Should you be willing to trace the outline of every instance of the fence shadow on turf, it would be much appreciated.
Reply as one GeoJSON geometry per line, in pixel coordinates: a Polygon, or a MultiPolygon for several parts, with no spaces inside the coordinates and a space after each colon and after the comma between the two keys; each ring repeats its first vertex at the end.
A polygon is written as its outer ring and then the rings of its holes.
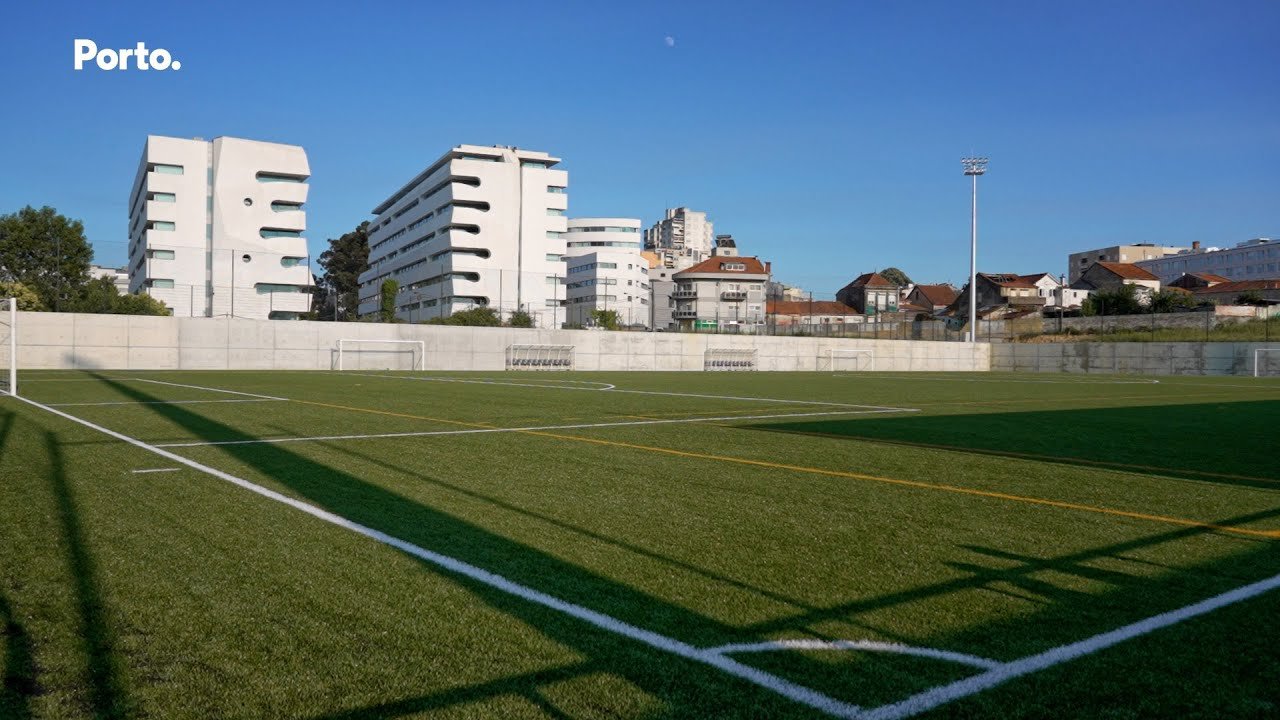
{"type": "Polygon", "coordinates": [[[4,593],[0,591],[0,633],[5,649],[2,671],[3,683],[0,687],[0,716],[17,720],[27,720],[33,717],[30,700],[39,690],[37,680],[32,643],[29,634],[14,612],[4,593]]]}
{"type": "Polygon", "coordinates": [[[872,415],[850,418],[734,425],[743,429],[862,441],[930,450],[942,450],[1101,469],[1150,474],[1267,489],[1280,488],[1280,473],[1274,455],[1275,429],[1280,423],[1280,401],[1248,401],[1243,402],[953,414],[914,414],[872,415]]]}
{"type": "MultiPolygon", "coordinates": [[[[502,575],[510,579],[650,629],[677,633],[681,640],[710,644],[732,636],[734,628],[647,594],[383,488],[277,444],[221,445],[220,451],[287,488],[292,495],[354,521],[502,575]]],[[[483,602],[586,658],[580,670],[555,669],[551,677],[563,681],[556,673],[606,672],[625,680],[688,717],[758,717],[763,709],[794,711],[795,705],[772,693],[699,664],[631,642],[618,642],[615,636],[557,612],[423,562],[423,567],[462,586],[483,602]]],[[[386,717],[478,701],[482,686],[495,696],[517,694],[540,706],[545,705],[540,672],[479,686],[461,687],[376,707],[340,712],[331,717],[386,717]]],[[[159,404],[147,408],[202,439],[257,439],[181,405],[159,404]]],[[[162,399],[99,375],[99,379],[136,401],[162,399]]]]}

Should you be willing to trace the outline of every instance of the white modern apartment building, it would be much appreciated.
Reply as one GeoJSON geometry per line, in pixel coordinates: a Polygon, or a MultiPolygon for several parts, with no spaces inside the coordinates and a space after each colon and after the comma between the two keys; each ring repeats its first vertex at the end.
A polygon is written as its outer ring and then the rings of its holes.
{"type": "Polygon", "coordinates": [[[148,135],[129,200],[129,292],[149,294],[166,304],[176,316],[230,316],[258,319],[296,319],[310,309],[312,278],[308,264],[304,203],[307,199],[309,167],[304,149],[298,146],[226,137],[209,141],[148,135]]]}
{"type": "Polygon", "coordinates": [[[89,267],[89,274],[91,278],[106,278],[111,279],[118,292],[124,294],[129,292],[129,275],[127,267],[114,268],[91,264],[89,267]]]}
{"type": "Polygon", "coordinates": [[[1068,260],[1067,284],[1074,284],[1089,267],[1097,262],[1126,263],[1135,263],[1140,261],[1159,258],[1184,252],[1190,249],[1185,247],[1163,246],[1150,243],[1142,243],[1130,245],[1118,245],[1079,252],[1070,254],[1068,260]]]}
{"type": "Polygon", "coordinates": [[[515,310],[528,311],[539,327],[558,327],[563,320],[562,306],[568,177],[566,171],[553,169],[561,160],[546,153],[503,146],[459,145],[447,152],[374,209],[376,217],[369,227],[370,269],[361,275],[359,313],[365,317],[378,311],[381,286],[389,278],[397,281],[399,290],[395,302],[397,317],[414,323],[475,307],[492,306],[505,317],[515,310]]]}
{"type": "Polygon", "coordinates": [[[1255,238],[1221,250],[1215,247],[1202,248],[1199,242],[1193,243],[1192,247],[1177,254],[1156,259],[1139,261],[1135,264],[1158,276],[1161,282],[1167,284],[1187,273],[1208,273],[1225,277],[1234,281],[1280,279],[1280,240],[1268,238],[1255,238]]]}
{"type": "Polygon", "coordinates": [[[616,311],[619,325],[650,327],[650,289],[648,273],[649,262],[641,256],[641,220],[629,218],[570,218],[565,236],[566,292],[566,322],[589,327],[593,310],[616,311]]]}
{"type": "Polygon", "coordinates": [[[665,267],[681,270],[692,266],[710,257],[712,253],[714,236],[713,223],[707,219],[706,213],[680,207],[667,210],[664,218],[644,232],[644,248],[659,255],[665,267]]]}

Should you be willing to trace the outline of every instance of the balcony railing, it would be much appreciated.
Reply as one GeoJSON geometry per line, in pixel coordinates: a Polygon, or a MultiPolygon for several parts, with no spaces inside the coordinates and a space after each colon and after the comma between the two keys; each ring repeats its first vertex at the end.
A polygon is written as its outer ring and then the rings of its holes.
{"type": "Polygon", "coordinates": [[[697,311],[693,309],[677,309],[672,312],[673,318],[680,319],[697,319],[697,311]]]}
{"type": "Polygon", "coordinates": [[[671,295],[671,297],[679,299],[692,299],[697,297],[697,290],[674,290],[671,295]]]}
{"type": "Polygon", "coordinates": [[[736,302],[745,301],[747,296],[747,291],[723,291],[720,296],[722,301],[729,301],[736,302]]]}

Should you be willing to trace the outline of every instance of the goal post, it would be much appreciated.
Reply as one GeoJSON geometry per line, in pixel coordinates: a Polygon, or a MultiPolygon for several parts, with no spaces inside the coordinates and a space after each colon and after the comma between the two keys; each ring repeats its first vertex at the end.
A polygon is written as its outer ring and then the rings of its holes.
{"type": "Polygon", "coordinates": [[[353,369],[420,370],[425,369],[425,342],[418,340],[384,340],[344,339],[337,340],[336,370],[353,369]]]}
{"type": "Polygon", "coordinates": [[[829,348],[819,355],[818,370],[843,371],[869,371],[874,369],[875,359],[874,352],[869,349],[829,348]]]}
{"type": "Polygon", "coordinates": [[[506,348],[506,370],[559,370],[568,371],[574,369],[574,345],[522,344],[512,344],[506,348]]]}
{"type": "Polygon", "coordinates": [[[17,397],[17,298],[0,298],[0,341],[4,345],[3,350],[0,354],[0,368],[3,372],[0,376],[0,392],[17,397]]]}
{"type": "Polygon", "coordinates": [[[1253,362],[1253,377],[1259,377],[1280,375],[1280,347],[1275,347],[1271,348],[1257,348],[1254,351],[1253,362]]]}
{"type": "Polygon", "coordinates": [[[752,371],[757,369],[758,350],[753,348],[707,348],[704,352],[704,371],[752,371]]]}

